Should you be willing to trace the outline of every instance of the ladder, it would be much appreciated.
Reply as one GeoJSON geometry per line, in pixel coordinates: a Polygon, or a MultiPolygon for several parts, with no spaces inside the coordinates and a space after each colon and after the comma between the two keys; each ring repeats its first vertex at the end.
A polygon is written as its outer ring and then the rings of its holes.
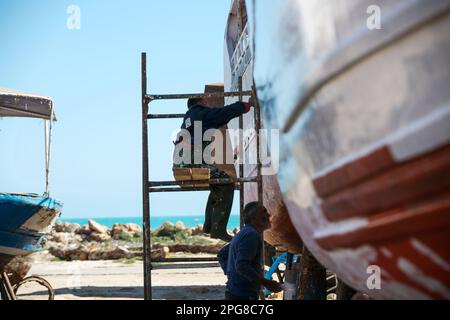
{"type": "MultiPolygon", "coordinates": [[[[150,221],[151,217],[150,194],[163,192],[205,191],[209,190],[209,185],[216,184],[233,183],[235,187],[240,193],[240,206],[241,226],[242,228],[242,214],[244,206],[244,183],[257,183],[258,189],[258,201],[262,202],[263,182],[261,174],[261,161],[259,160],[260,150],[260,137],[261,119],[259,107],[257,103],[255,87],[250,91],[242,91],[242,77],[238,77],[238,91],[232,92],[199,93],[189,94],[171,94],[159,95],[147,93],[147,56],[145,52],[141,52],[141,59],[142,119],[142,189],[143,211],[143,227],[144,287],[144,300],[152,300],[152,282],[151,278],[152,262],[194,262],[217,261],[217,258],[151,258],[151,242],[150,221]],[[197,98],[238,97],[241,102],[243,96],[253,96],[255,117],[257,164],[257,172],[255,177],[243,177],[243,155],[245,151],[242,149],[239,159],[242,160],[239,166],[239,173],[237,178],[176,181],[149,181],[149,156],[148,135],[149,131],[148,120],[183,118],[185,114],[149,114],[149,105],[152,101],[197,98]]],[[[242,139],[243,119],[242,115],[239,120],[239,127],[241,134],[240,143],[243,147],[242,139]]]]}

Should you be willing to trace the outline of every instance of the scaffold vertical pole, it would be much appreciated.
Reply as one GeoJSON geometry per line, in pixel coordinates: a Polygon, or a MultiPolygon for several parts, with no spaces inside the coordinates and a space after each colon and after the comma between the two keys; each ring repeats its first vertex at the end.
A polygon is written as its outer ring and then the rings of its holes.
{"type": "Polygon", "coordinates": [[[253,96],[254,104],[255,104],[254,109],[255,124],[256,138],[256,155],[257,171],[256,175],[258,179],[258,202],[259,200],[263,206],[263,190],[262,167],[262,163],[260,158],[261,152],[260,154],[261,140],[261,120],[260,107],[256,95],[256,88],[252,87],[253,96]]]}
{"type": "MultiPolygon", "coordinates": [[[[244,178],[244,154],[245,152],[243,134],[243,114],[239,118],[239,147],[238,149],[240,153],[239,158],[239,174],[238,178],[244,178]]],[[[244,204],[244,184],[241,184],[239,189],[240,205],[240,229],[244,226],[243,216],[244,204]]],[[[242,96],[242,76],[238,76],[238,83],[239,101],[242,101],[243,97],[242,96]]]]}
{"type": "Polygon", "coordinates": [[[142,175],[143,179],[142,183],[143,217],[143,228],[144,232],[143,236],[144,240],[143,248],[144,262],[144,300],[152,300],[151,271],[151,246],[150,223],[150,205],[149,182],[149,168],[148,145],[148,105],[149,103],[146,96],[147,94],[147,63],[146,54],[144,51],[141,55],[141,72],[142,102],[142,175]]]}
{"type": "MultiPolygon", "coordinates": [[[[256,89],[253,84],[252,91],[252,95],[254,106],[254,119],[256,135],[256,165],[257,171],[256,175],[257,179],[257,189],[258,201],[260,205],[264,205],[263,196],[263,183],[261,166],[262,166],[260,157],[261,135],[260,137],[261,131],[261,127],[260,108],[256,93],[256,89]]],[[[264,232],[262,235],[261,261],[261,265],[263,266],[263,277],[265,273],[264,267],[265,265],[265,249],[264,232]]],[[[262,300],[266,300],[264,294],[262,294],[261,297],[262,300]]]]}

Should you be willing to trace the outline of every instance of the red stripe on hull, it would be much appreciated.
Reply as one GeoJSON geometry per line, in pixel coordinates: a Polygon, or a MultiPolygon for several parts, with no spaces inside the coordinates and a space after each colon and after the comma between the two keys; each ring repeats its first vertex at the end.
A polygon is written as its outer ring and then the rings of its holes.
{"type": "MultiPolygon", "coordinates": [[[[323,211],[329,220],[334,221],[346,218],[366,216],[377,214],[389,210],[401,209],[410,205],[446,191],[450,189],[450,145],[439,150],[421,157],[398,165],[393,168],[378,175],[372,176],[357,184],[349,187],[323,199],[321,207],[323,211]]],[[[353,165],[358,168],[363,164],[359,161],[355,161],[353,165]]],[[[378,153],[374,152],[374,159],[378,158],[378,153]]]]}
{"type": "Polygon", "coordinates": [[[350,232],[339,234],[333,234],[326,236],[315,238],[318,244],[323,248],[327,250],[331,250],[339,248],[351,248],[366,244],[378,244],[387,243],[402,237],[407,237],[411,235],[418,235],[442,229],[448,230],[446,237],[441,240],[450,244],[450,192],[441,196],[415,206],[411,206],[382,213],[370,218],[367,225],[356,229],[350,232]]]}

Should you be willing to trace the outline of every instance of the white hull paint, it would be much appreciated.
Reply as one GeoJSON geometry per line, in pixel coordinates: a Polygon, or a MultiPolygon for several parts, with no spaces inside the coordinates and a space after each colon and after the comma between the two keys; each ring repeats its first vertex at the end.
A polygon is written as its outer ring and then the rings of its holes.
{"type": "MultiPolygon", "coordinates": [[[[450,299],[449,244],[449,211],[441,210],[439,214],[440,228],[419,230],[420,226],[413,225],[410,234],[393,232],[354,246],[350,243],[327,250],[323,245],[325,237],[348,235],[349,243],[355,233],[369,226],[375,230],[376,224],[408,218],[414,213],[413,209],[432,200],[425,197],[411,202],[411,211],[405,210],[398,214],[363,215],[332,220],[323,209],[330,197],[339,197],[339,188],[322,197],[318,195],[316,180],[344,169],[381,148],[386,148],[387,157],[392,160],[391,168],[431,155],[450,143],[449,109],[450,95],[448,88],[450,81],[450,28],[449,1],[379,1],[383,14],[389,18],[384,21],[383,29],[369,32],[366,27],[366,8],[372,3],[368,1],[314,1],[287,0],[282,3],[261,0],[247,2],[253,25],[255,48],[254,74],[266,127],[282,129],[280,151],[281,157],[279,181],[292,223],[308,248],[321,263],[354,288],[378,299],[426,299],[437,298],[450,299]],[[381,289],[370,289],[366,283],[370,275],[367,268],[377,264],[381,269],[381,289]]],[[[351,172],[361,174],[361,170],[370,170],[380,164],[376,161],[351,172]]],[[[381,176],[386,168],[381,167],[363,182],[371,183],[371,177],[381,176]]],[[[413,173],[422,166],[408,171],[413,173]]],[[[445,202],[445,189],[441,198],[445,202]]]]}

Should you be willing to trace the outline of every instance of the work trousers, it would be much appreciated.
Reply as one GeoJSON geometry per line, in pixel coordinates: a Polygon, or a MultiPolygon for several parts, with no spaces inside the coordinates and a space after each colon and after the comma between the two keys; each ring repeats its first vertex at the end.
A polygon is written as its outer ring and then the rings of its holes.
{"type": "MultiPolygon", "coordinates": [[[[205,211],[205,220],[203,228],[203,232],[211,234],[211,238],[221,238],[227,235],[227,226],[233,203],[234,189],[234,184],[222,184],[220,185],[211,185],[210,188],[210,195],[209,195],[205,211]]],[[[210,179],[225,178],[229,178],[229,175],[222,171],[214,167],[210,172],[210,179]]]]}

